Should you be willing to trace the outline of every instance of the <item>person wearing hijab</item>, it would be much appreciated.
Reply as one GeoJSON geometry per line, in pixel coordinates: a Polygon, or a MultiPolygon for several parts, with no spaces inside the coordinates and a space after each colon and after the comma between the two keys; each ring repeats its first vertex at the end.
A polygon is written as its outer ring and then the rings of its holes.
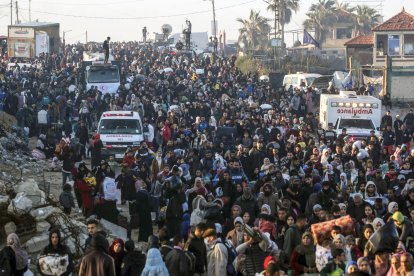
{"type": "Polygon", "coordinates": [[[385,226],[385,221],[384,223],[383,219],[377,217],[377,218],[374,219],[372,223],[373,226],[375,231],[379,231],[377,230],[382,227],[384,224],[385,226]]]}
{"type": "Polygon", "coordinates": [[[385,221],[383,222],[388,221],[388,220],[394,213],[398,211],[399,207],[397,202],[393,201],[392,200],[389,204],[388,202],[388,209],[387,207],[388,213],[386,213],[382,219],[385,221]]]}
{"type": "Polygon", "coordinates": [[[118,238],[116,239],[115,239],[109,249],[109,255],[114,259],[116,275],[119,276],[121,276],[121,268],[124,256],[125,256],[124,243],[124,242],[122,239],[118,238]]]}
{"type": "Polygon", "coordinates": [[[316,249],[313,242],[312,234],[309,232],[305,232],[302,236],[301,243],[293,250],[290,261],[290,265],[294,272],[293,276],[298,276],[306,273],[306,275],[318,275],[316,265],[316,249]]]}
{"type": "Polygon", "coordinates": [[[147,241],[149,236],[153,234],[151,214],[150,205],[150,199],[149,194],[147,190],[147,186],[144,182],[140,188],[135,195],[136,205],[136,211],[139,217],[139,236],[138,241],[147,241]]]}
{"type": "Polygon", "coordinates": [[[2,252],[9,262],[11,270],[11,275],[16,276],[23,276],[25,272],[28,268],[28,254],[21,246],[19,238],[15,233],[12,233],[7,236],[7,243],[6,247],[2,251],[2,252]]]}
{"type": "Polygon", "coordinates": [[[414,236],[414,234],[413,225],[411,221],[400,212],[396,211],[392,216],[392,220],[393,220],[397,229],[399,237],[399,240],[405,244],[407,240],[408,237],[410,237],[414,236]]]}
{"type": "Polygon", "coordinates": [[[169,273],[165,264],[162,258],[160,251],[156,248],[152,248],[147,252],[147,256],[145,266],[142,272],[141,276],[156,276],[158,275],[169,276],[169,273]]]}
{"type": "Polygon", "coordinates": [[[345,253],[345,262],[352,260],[351,253],[348,249],[347,251],[347,246],[345,237],[341,234],[338,234],[334,237],[333,242],[333,248],[341,248],[345,253]]]}
{"type": "Polygon", "coordinates": [[[38,270],[41,275],[49,275],[50,271],[48,270],[49,266],[44,266],[44,261],[49,257],[53,257],[55,261],[57,255],[62,261],[63,258],[68,260],[67,264],[61,261],[60,264],[61,266],[65,267],[65,272],[58,275],[62,276],[71,275],[74,268],[71,252],[67,246],[61,243],[61,232],[57,229],[52,229],[49,234],[49,243],[42,251],[39,258],[38,263],[38,270]]]}
{"type": "Polygon", "coordinates": [[[241,217],[236,217],[234,220],[234,229],[227,233],[227,239],[231,240],[234,247],[235,248],[241,244],[244,243],[244,232],[242,228],[243,224],[243,221],[241,217]]]}
{"type": "Polygon", "coordinates": [[[367,258],[369,257],[360,257],[357,262],[358,267],[359,271],[363,271],[369,274],[370,275],[372,275],[372,273],[369,259],[367,258]]]}
{"type": "Polygon", "coordinates": [[[346,173],[343,172],[340,174],[339,185],[338,184],[336,185],[340,187],[338,187],[340,192],[343,194],[347,193],[346,192],[346,190],[348,186],[348,182],[346,173]]]}
{"type": "Polygon", "coordinates": [[[391,262],[390,260],[391,266],[386,276],[399,276],[400,274],[399,270],[400,266],[400,254],[396,253],[398,254],[393,254],[391,257],[391,262]]]}

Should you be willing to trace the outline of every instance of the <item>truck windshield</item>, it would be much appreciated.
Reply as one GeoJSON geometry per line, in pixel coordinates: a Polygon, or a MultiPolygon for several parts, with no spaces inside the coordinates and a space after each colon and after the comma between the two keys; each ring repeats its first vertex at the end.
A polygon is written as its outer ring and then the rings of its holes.
{"type": "Polygon", "coordinates": [[[142,129],[139,120],[129,119],[103,119],[105,120],[101,120],[99,128],[99,133],[102,134],[142,134],[142,129]]]}
{"type": "Polygon", "coordinates": [[[317,77],[307,77],[306,80],[308,86],[310,86],[312,83],[316,78],[317,77]]]}
{"type": "Polygon", "coordinates": [[[117,68],[115,67],[110,67],[108,68],[91,68],[91,69],[87,71],[87,82],[90,83],[116,83],[120,82],[119,72],[117,68]]]}
{"type": "Polygon", "coordinates": [[[370,130],[375,129],[372,120],[362,119],[341,119],[339,125],[339,129],[347,128],[368,129],[370,130]]]}

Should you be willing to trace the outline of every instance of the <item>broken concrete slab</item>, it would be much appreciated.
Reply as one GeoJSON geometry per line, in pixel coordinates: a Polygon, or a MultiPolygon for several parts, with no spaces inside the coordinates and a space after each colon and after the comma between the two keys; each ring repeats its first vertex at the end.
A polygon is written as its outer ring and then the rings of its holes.
{"type": "Polygon", "coordinates": [[[8,207],[8,213],[11,214],[22,215],[27,213],[32,209],[33,205],[32,200],[27,197],[26,197],[24,192],[19,192],[16,196],[10,203],[8,207]]]}
{"type": "Polygon", "coordinates": [[[46,246],[49,244],[49,235],[47,234],[42,234],[38,236],[36,236],[28,240],[25,245],[26,248],[28,253],[35,253],[40,251],[46,246]]]}
{"type": "Polygon", "coordinates": [[[30,215],[35,218],[36,221],[43,221],[47,219],[48,217],[54,213],[55,213],[55,208],[52,206],[46,206],[48,207],[44,207],[32,210],[31,212],[30,210],[30,215]]]}
{"type": "Polygon", "coordinates": [[[28,198],[32,200],[33,206],[37,206],[40,205],[45,204],[45,199],[46,197],[44,192],[40,190],[38,185],[36,181],[33,179],[26,179],[28,180],[24,180],[16,186],[14,190],[18,193],[23,192],[25,192],[25,194],[28,198]]]}
{"type": "Polygon", "coordinates": [[[36,232],[39,233],[43,233],[49,231],[50,227],[51,227],[50,223],[49,223],[46,221],[38,221],[40,222],[36,222],[36,232]]]}
{"type": "Polygon", "coordinates": [[[100,223],[102,227],[106,230],[106,232],[111,234],[113,236],[118,238],[122,238],[124,240],[128,239],[127,238],[127,231],[126,229],[122,227],[112,223],[104,219],[100,219],[100,223]]]}

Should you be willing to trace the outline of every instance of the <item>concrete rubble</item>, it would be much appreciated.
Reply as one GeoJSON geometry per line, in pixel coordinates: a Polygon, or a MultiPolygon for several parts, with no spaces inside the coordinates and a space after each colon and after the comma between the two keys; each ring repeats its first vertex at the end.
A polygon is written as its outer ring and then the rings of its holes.
{"type": "MultiPolygon", "coordinates": [[[[7,235],[14,232],[18,234],[25,247],[33,260],[30,268],[34,273],[36,269],[36,260],[39,253],[49,242],[49,229],[54,228],[59,228],[62,235],[62,240],[70,249],[74,256],[75,260],[83,255],[83,249],[88,235],[84,217],[74,210],[71,216],[64,214],[59,206],[58,200],[59,194],[51,194],[50,185],[60,185],[60,181],[53,177],[48,184],[44,178],[45,172],[49,170],[51,161],[34,159],[28,147],[28,139],[20,128],[10,126],[6,127],[0,123],[0,231],[0,245],[4,245],[7,235]]],[[[112,229],[117,228],[113,225],[112,229]]]]}

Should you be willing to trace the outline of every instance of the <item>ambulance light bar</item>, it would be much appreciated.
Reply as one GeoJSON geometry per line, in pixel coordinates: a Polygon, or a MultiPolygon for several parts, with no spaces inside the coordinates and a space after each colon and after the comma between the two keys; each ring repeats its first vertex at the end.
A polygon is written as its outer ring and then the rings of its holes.
{"type": "Polygon", "coordinates": [[[341,102],[332,102],[331,105],[331,107],[346,107],[351,108],[349,107],[355,108],[359,107],[360,108],[371,108],[376,109],[380,106],[376,103],[353,103],[345,102],[347,103],[341,102]]]}
{"type": "Polygon", "coordinates": [[[131,113],[114,114],[103,114],[103,117],[131,117],[133,116],[133,112],[131,110],[131,113]]]}

